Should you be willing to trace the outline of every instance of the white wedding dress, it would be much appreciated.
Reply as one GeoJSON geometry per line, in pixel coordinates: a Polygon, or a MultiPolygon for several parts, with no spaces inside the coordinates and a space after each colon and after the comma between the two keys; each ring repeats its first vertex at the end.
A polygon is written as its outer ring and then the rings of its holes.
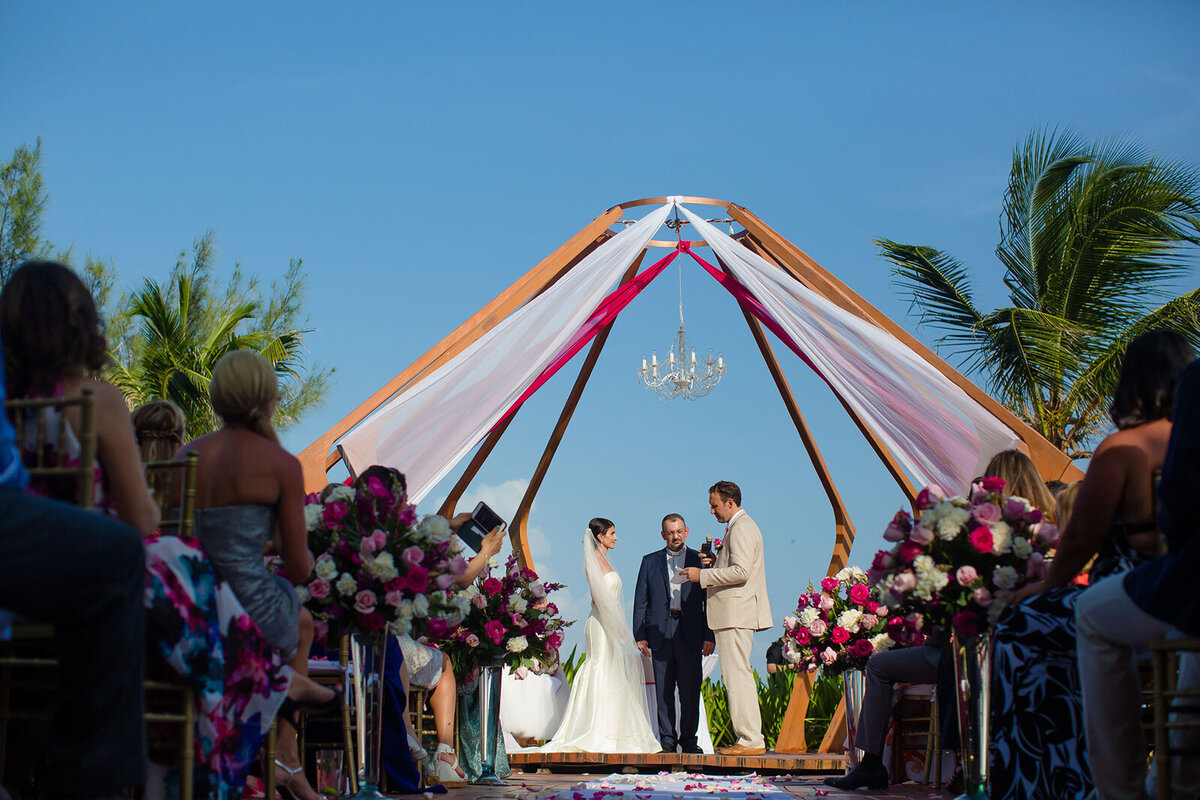
{"type": "MultiPolygon", "coordinates": [[[[620,611],[622,584],[616,571],[608,571],[589,581],[593,599],[592,611],[585,623],[586,658],[575,675],[563,719],[552,740],[540,749],[544,752],[650,753],[660,751],[660,745],[652,730],[647,703],[644,673],[640,655],[628,626],[621,617],[613,619],[612,611],[620,611]]],[[[589,532],[585,538],[585,563],[588,556],[587,547],[595,548],[589,532]]]]}

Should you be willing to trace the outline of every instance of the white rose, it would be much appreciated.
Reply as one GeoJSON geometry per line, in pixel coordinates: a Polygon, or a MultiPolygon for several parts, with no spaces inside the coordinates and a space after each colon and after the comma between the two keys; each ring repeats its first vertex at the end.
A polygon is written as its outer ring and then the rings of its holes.
{"type": "Polygon", "coordinates": [[[878,653],[890,649],[894,644],[894,640],[887,633],[881,633],[871,638],[871,643],[873,648],[873,652],[878,653]]]}
{"type": "Polygon", "coordinates": [[[806,627],[818,618],[819,614],[818,609],[811,607],[806,608],[800,613],[798,618],[801,624],[806,627]]]}
{"type": "Polygon", "coordinates": [[[801,660],[802,652],[799,646],[794,640],[789,638],[785,640],[783,651],[784,658],[790,663],[795,664],[801,660]]]}
{"type": "Polygon", "coordinates": [[[318,529],[322,523],[323,506],[314,503],[305,505],[304,509],[306,528],[310,532],[318,529]]]}
{"type": "Polygon", "coordinates": [[[524,614],[528,607],[527,601],[519,596],[514,595],[510,600],[509,607],[513,612],[520,615],[524,614]]]}
{"type": "Polygon", "coordinates": [[[479,594],[479,589],[476,584],[472,583],[465,587],[460,594],[465,597],[469,601],[479,594]]]}
{"type": "Polygon", "coordinates": [[[542,598],[546,597],[546,591],[543,584],[535,582],[535,583],[530,584],[529,589],[530,593],[536,598],[542,598]]]}
{"type": "Polygon", "coordinates": [[[851,569],[851,574],[854,579],[858,580],[866,577],[866,573],[860,568],[854,565],[851,569]]]}
{"type": "Polygon", "coordinates": [[[331,490],[325,502],[349,502],[355,500],[355,491],[349,486],[342,484],[331,490]]]}
{"type": "Polygon", "coordinates": [[[418,594],[413,600],[413,612],[416,617],[423,618],[427,616],[430,608],[430,602],[428,598],[425,594],[418,594]]]}
{"type": "Polygon", "coordinates": [[[1012,530],[1008,523],[1000,521],[989,526],[993,537],[993,552],[997,554],[1006,554],[1012,551],[1012,530]]]}
{"type": "Polygon", "coordinates": [[[409,634],[411,630],[411,624],[409,620],[405,619],[398,619],[388,624],[388,628],[390,632],[397,636],[403,636],[409,634]]]}
{"type": "Polygon", "coordinates": [[[428,515],[423,518],[418,527],[418,531],[432,542],[437,543],[448,541],[451,536],[451,530],[446,519],[438,515],[428,515]]]}
{"type": "Polygon", "coordinates": [[[357,591],[357,583],[355,579],[347,573],[342,573],[335,584],[336,588],[342,595],[349,596],[354,595],[357,591]]]}
{"type": "Polygon", "coordinates": [[[494,569],[499,567],[500,563],[498,559],[494,556],[488,559],[487,564],[489,568],[494,569]]]}
{"type": "Polygon", "coordinates": [[[453,604],[460,615],[465,618],[469,614],[471,606],[470,599],[465,594],[461,593],[454,597],[453,604]]]}
{"type": "Polygon", "coordinates": [[[294,587],[296,593],[299,597],[302,604],[308,602],[310,597],[309,593],[305,587],[300,585],[294,587]]]}
{"type": "Polygon", "coordinates": [[[834,577],[840,583],[846,581],[850,577],[851,573],[849,567],[841,569],[834,577]]]}
{"type": "Polygon", "coordinates": [[[509,652],[518,653],[522,652],[528,648],[528,642],[525,636],[517,636],[508,640],[506,644],[506,648],[509,652]]]}
{"type": "Polygon", "coordinates": [[[397,607],[397,617],[406,621],[411,620],[414,614],[414,605],[413,600],[405,599],[400,601],[399,605],[397,607]]]}
{"type": "Polygon", "coordinates": [[[384,552],[372,559],[368,559],[364,565],[368,573],[373,577],[381,581],[388,581],[398,576],[398,572],[395,567],[393,558],[390,553],[384,552]]]}
{"type": "Polygon", "coordinates": [[[1018,574],[1014,568],[1009,566],[996,567],[993,572],[992,579],[992,583],[1000,589],[1005,590],[1011,589],[1015,586],[1018,579],[1018,574]]]}
{"type": "Polygon", "coordinates": [[[957,537],[962,527],[969,521],[971,516],[969,511],[951,505],[948,509],[941,515],[935,531],[939,538],[945,541],[951,541],[957,537]]]}
{"type": "Polygon", "coordinates": [[[859,629],[862,612],[856,609],[848,609],[840,614],[837,619],[836,624],[851,633],[857,633],[859,629]]]}
{"type": "Polygon", "coordinates": [[[1012,547],[1014,554],[1021,559],[1028,559],[1032,551],[1032,546],[1028,539],[1019,536],[1013,538],[1012,547]]]}
{"type": "Polygon", "coordinates": [[[338,571],[336,563],[329,555],[323,555],[316,560],[315,570],[318,577],[326,581],[331,581],[337,577],[338,571]]]}

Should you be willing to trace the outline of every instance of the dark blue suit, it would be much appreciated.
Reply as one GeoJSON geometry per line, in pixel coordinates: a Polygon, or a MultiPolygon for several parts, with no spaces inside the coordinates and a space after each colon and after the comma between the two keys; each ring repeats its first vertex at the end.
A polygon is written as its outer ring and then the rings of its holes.
{"type": "MultiPolygon", "coordinates": [[[[655,677],[659,738],[664,748],[674,750],[676,743],[690,749],[696,747],[700,699],[702,645],[715,639],[706,622],[705,591],[689,581],[682,584],[680,617],[676,619],[670,615],[670,589],[666,547],[644,556],[636,582],[633,617],[634,640],[649,642],[655,677]],[[677,687],[680,698],[679,736],[675,736],[676,728],[674,695],[677,687]]],[[[698,552],[687,547],[683,564],[688,567],[702,567],[698,552]]]]}

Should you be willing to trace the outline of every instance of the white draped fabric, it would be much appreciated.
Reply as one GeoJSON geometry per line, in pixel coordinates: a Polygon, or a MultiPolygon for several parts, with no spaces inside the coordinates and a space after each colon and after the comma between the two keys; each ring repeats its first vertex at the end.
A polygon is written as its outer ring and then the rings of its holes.
{"type": "Polygon", "coordinates": [[[410,501],[419,502],[489,431],[578,331],[623,273],[642,252],[674,206],[670,203],[654,210],[593,251],[552,286],[514,312],[439,369],[401,391],[340,440],[345,459],[356,473],[375,463],[396,467],[406,474],[410,501]]]}
{"type": "Polygon", "coordinates": [[[889,333],[844,310],[787,275],[783,270],[746,248],[686,208],[678,206],[701,237],[782,328],[817,371],[885,444],[918,485],[935,483],[952,493],[963,492],[995,453],[1015,447],[1019,438],[991,413],[910,348],[889,333]]]}

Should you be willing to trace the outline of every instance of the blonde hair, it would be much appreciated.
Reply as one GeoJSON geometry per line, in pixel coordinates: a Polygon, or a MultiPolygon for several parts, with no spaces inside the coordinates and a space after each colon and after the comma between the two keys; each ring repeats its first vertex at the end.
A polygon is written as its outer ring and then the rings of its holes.
{"type": "Polygon", "coordinates": [[[277,444],[279,440],[270,420],[279,397],[278,378],[272,365],[260,355],[249,350],[231,351],[221,358],[214,367],[210,390],[210,400],[214,410],[228,427],[246,428],[277,444]]]}
{"type": "MultiPolygon", "coordinates": [[[[159,399],[138,406],[130,415],[143,464],[159,461],[169,461],[186,441],[186,421],[183,413],[171,400],[159,399]]],[[[157,471],[150,475],[150,487],[156,499],[161,505],[170,488],[171,476],[169,472],[157,471]]]]}
{"type": "Polygon", "coordinates": [[[1077,481],[1069,484],[1062,488],[1056,495],[1057,512],[1056,517],[1057,524],[1060,529],[1064,529],[1072,512],[1074,503],[1081,483],[1077,481]]]}
{"type": "Polygon", "coordinates": [[[1005,496],[1018,496],[1024,498],[1035,508],[1041,510],[1049,522],[1056,518],[1056,503],[1054,497],[1047,488],[1031,459],[1016,449],[1003,451],[992,457],[985,469],[984,476],[1001,478],[1007,482],[1003,492],[1005,496]]]}

